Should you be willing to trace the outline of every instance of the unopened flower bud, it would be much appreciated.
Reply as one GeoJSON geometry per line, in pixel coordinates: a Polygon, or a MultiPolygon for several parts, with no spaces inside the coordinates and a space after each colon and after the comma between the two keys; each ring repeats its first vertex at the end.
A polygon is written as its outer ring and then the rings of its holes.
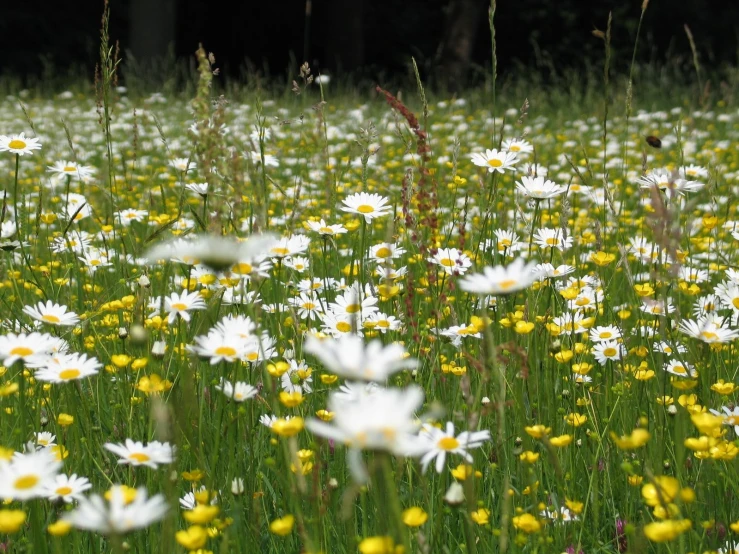
{"type": "Polygon", "coordinates": [[[139,286],[143,288],[148,288],[151,284],[149,279],[147,275],[143,274],[139,278],[138,282],[139,286]]]}
{"type": "Polygon", "coordinates": [[[236,496],[240,495],[244,493],[244,480],[241,478],[233,478],[231,485],[231,490],[232,494],[236,496]]]}
{"type": "Polygon", "coordinates": [[[128,330],[124,327],[120,327],[118,331],[118,335],[121,340],[125,340],[128,336],[129,335],[128,330]]]}
{"type": "Polygon", "coordinates": [[[444,497],[444,501],[451,506],[457,506],[463,503],[465,498],[463,488],[460,483],[455,481],[451,484],[446,493],[444,497]]]}

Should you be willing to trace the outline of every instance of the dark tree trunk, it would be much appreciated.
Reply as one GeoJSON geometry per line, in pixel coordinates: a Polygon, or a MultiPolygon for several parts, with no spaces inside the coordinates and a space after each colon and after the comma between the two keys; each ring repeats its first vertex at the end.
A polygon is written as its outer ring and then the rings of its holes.
{"type": "Polygon", "coordinates": [[[334,71],[339,69],[352,71],[360,68],[364,64],[365,56],[364,31],[364,8],[365,0],[328,0],[328,23],[325,37],[325,51],[326,55],[325,64],[334,71]]]}
{"type": "Polygon", "coordinates": [[[130,49],[134,57],[139,61],[148,61],[166,56],[170,47],[174,46],[176,23],[175,0],[131,0],[130,9],[130,49]]]}
{"type": "Polygon", "coordinates": [[[470,61],[472,50],[481,21],[485,19],[485,8],[489,3],[485,0],[450,0],[447,9],[444,25],[444,33],[440,49],[438,66],[440,82],[447,86],[451,90],[458,91],[465,85],[466,74],[470,61]]]}

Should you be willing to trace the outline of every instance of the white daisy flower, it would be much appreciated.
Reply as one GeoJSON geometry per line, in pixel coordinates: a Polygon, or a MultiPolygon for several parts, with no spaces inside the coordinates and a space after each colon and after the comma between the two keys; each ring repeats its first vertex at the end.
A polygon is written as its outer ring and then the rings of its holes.
{"type": "Polygon", "coordinates": [[[465,431],[455,436],[454,422],[447,422],[445,431],[429,424],[423,424],[419,437],[425,442],[428,450],[421,458],[422,471],[425,472],[432,460],[436,459],[435,468],[438,473],[442,473],[447,454],[457,454],[463,457],[468,463],[472,463],[473,459],[468,450],[480,447],[486,441],[490,440],[490,432],[486,430],[474,432],[465,431]]]}
{"type": "Polygon", "coordinates": [[[105,443],[104,448],[120,457],[117,464],[129,464],[133,466],[138,466],[143,465],[155,469],[161,464],[169,464],[173,462],[174,448],[168,443],[162,443],[158,441],[153,441],[145,445],[141,442],[132,440],[127,438],[124,444],[105,443]]]}
{"type": "Polygon", "coordinates": [[[35,306],[25,306],[22,311],[37,321],[58,326],[74,326],[79,322],[79,318],[76,313],[67,311],[67,307],[48,300],[45,304],[40,302],[35,306]]]}

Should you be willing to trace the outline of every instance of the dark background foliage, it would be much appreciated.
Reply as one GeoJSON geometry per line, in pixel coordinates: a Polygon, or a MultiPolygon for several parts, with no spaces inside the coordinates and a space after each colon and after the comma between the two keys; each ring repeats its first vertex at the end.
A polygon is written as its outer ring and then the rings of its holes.
{"type": "MultiPolygon", "coordinates": [[[[478,80],[489,74],[491,54],[486,0],[311,0],[309,19],[306,15],[306,0],[244,0],[235,3],[218,0],[111,0],[110,37],[119,41],[124,60],[129,64],[131,53],[142,68],[156,59],[189,60],[200,42],[215,55],[224,74],[240,78],[247,72],[284,77],[288,69],[307,59],[314,69],[368,78],[407,76],[410,58],[414,56],[426,77],[438,83],[456,84],[461,78],[478,80]]],[[[602,66],[603,42],[592,35],[593,29],[606,29],[609,10],[613,14],[612,37],[614,70],[628,69],[641,8],[641,0],[499,0],[495,17],[500,73],[534,68],[543,73],[602,66]]],[[[0,75],[41,78],[73,71],[91,77],[97,57],[102,0],[42,0],[37,2],[10,2],[0,12],[0,75]]],[[[652,0],[646,11],[637,61],[659,63],[667,61],[692,62],[684,25],[690,25],[703,65],[737,64],[739,13],[739,0],[652,0]]]]}

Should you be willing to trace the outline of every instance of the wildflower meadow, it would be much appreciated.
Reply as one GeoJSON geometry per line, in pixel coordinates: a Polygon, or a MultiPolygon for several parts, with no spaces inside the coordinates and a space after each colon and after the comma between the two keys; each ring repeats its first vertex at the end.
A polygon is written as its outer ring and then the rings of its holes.
{"type": "Polygon", "coordinates": [[[132,94],[117,82],[117,63],[104,26],[96,91],[0,99],[0,307],[0,542],[4,552],[63,553],[493,553],[736,552],[739,548],[739,420],[736,340],[739,336],[739,113],[734,103],[703,99],[687,86],[647,104],[632,79],[609,82],[607,67],[593,101],[556,110],[544,102],[496,94],[496,82],[467,96],[431,97],[419,77],[415,88],[333,96],[334,83],[303,65],[287,94],[231,94],[219,89],[215,58],[200,48],[193,97],[132,94]]]}

